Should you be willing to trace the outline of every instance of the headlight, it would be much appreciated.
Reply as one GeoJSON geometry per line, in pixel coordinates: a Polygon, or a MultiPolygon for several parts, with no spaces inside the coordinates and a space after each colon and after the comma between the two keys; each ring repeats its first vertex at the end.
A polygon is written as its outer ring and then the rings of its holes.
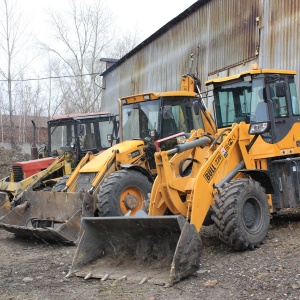
{"type": "Polygon", "coordinates": [[[249,134],[253,135],[257,135],[265,133],[269,131],[270,129],[270,122],[262,122],[260,123],[255,123],[251,124],[249,130],[249,134]]]}
{"type": "Polygon", "coordinates": [[[187,140],[185,136],[184,135],[182,136],[178,136],[177,139],[177,144],[184,144],[186,141],[187,140]]]}

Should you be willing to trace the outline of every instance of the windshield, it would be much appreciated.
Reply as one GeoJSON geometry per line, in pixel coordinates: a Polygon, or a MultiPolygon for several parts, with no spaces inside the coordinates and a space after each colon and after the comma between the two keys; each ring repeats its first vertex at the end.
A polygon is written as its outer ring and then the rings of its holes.
{"type": "Polygon", "coordinates": [[[64,121],[60,121],[53,123],[49,125],[50,135],[50,151],[52,152],[56,150],[60,153],[60,150],[65,151],[70,151],[70,148],[79,147],[81,151],[87,152],[88,151],[92,151],[94,152],[102,148],[107,148],[111,146],[107,139],[107,135],[113,133],[114,127],[114,122],[107,117],[103,118],[97,118],[78,120],[76,121],[72,120],[68,122],[64,121]],[[77,128],[74,127],[76,123],[77,128]]]}
{"type": "Polygon", "coordinates": [[[73,122],[70,122],[70,123],[59,125],[59,123],[54,124],[50,125],[51,140],[51,144],[50,147],[51,151],[58,150],[59,150],[63,147],[73,147],[75,143],[75,139],[74,126],[73,122]]]}
{"type": "Polygon", "coordinates": [[[299,105],[297,94],[297,92],[296,85],[294,81],[294,77],[293,76],[289,76],[288,80],[290,93],[291,94],[292,110],[293,115],[298,115],[300,114],[299,105]]]}
{"type": "Polygon", "coordinates": [[[240,119],[246,118],[250,111],[251,87],[251,82],[239,82],[222,86],[214,90],[217,125],[219,129],[220,128],[231,126],[231,124],[240,119]]]}
{"type": "Polygon", "coordinates": [[[122,106],[122,120],[123,136],[123,140],[138,139],[144,138],[150,135],[149,130],[158,130],[159,101],[160,100],[155,100],[151,101],[143,102],[132,104],[122,106]]]}
{"type": "Polygon", "coordinates": [[[268,112],[267,103],[264,98],[264,80],[262,79],[254,79],[253,82],[252,90],[252,94],[250,118],[250,122],[253,123],[261,122],[269,120],[269,116],[268,112]]]}
{"type": "Polygon", "coordinates": [[[136,139],[153,138],[153,131],[155,131],[155,140],[166,137],[182,132],[188,133],[193,129],[203,128],[203,123],[200,115],[195,115],[193,108],[193,102],[199,99],[195,97],[176,97],[172,96],[150,101],[126,105],[123,105],[122,123],[123,129],[123,140],[132,139],[136,139]]]}
{"type": "Polygon", "coordinates": [[[161,136],[162,138],[178,133],[182,132],[189,133],[193,129],[203,128],[203,123],[200,114],[198,115],[195,114],[193,108],[193,103],[196,99],[198,102],[198,98],[190,97],[171,97],[167,98],[163,98],[162,117],[161,136]]]}
{"type": "Polygon", "coordinates": [[[225,85],[215,88],[214,92],[216,116],[217,124],[218,128],[222,128],[230,126],[235,122],[239,123],[239,122],[243,121],[247,123],[268,120],[267,105],[263,100],[263,96],[264,80],[261,78],[257,78],[250,82],[244,81],[225,85]],[[259,111],[261,115],[254,114],[259,111]]]}
{"type": "Polygon", "coordinates": [[[97,138],[99,138],[101,143],[101,148],[107,148],[111,146],[107,139],[107,135],[113,133],[113,129],[114,123],[107,118],[100,118],[100,119],[88,121],[86,120],[81,120],[79,126],[79,145],[80,149],[84,151],[93,150],[97,149],[99,144],[97,146],[97,138]],[[100,132],[100,137],[98,131],[98,127],[100,132]]]}

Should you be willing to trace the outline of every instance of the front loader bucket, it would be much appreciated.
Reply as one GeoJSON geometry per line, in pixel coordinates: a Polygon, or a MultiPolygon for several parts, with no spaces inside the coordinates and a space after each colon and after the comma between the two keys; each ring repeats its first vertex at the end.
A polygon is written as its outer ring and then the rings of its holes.
{"type": "Polygon", "coordinates": [[[202,245],[199,234],[194,226],[189,224],[182,216],[173,216],[151,217],[146,215],[146,217],[120,217],[82,218],[81,222],[83,233],[79,241],[73,261],[69,276],[74,275],[89,278],[116,279],[127,278],[128,280],[141,283],[146,281],[167,286],[171,286],[182,278],[193,273],[199,268],[202,245]]]}
{"type": "Polygon", "coordinates": [[[19,236],[39,238],[43,240],[49,240],[65,242],[74,242],[78,239],[80,232],[80,221],[82,214],[83,199],[85,194],[83,193],[43,192],[41,191],[25,191],[22,197],[22,203],[14,208],[0,220],[0,227],[19,236]]]}
{"type": "Polygon", "coordinates": [[[10,201],[8,195],[4,192],[0,192],[0,219],[8,213],[9,213],[10,209],[10,201]]]}

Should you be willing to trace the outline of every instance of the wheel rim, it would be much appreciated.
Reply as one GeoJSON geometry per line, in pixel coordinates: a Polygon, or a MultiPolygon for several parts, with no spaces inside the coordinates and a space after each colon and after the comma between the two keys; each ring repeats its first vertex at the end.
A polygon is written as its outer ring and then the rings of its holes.
{"type": "Polygon", "coordinates": [[[243,208],[243,221],[244,225],[248,232],[253,233],[257,232],[260,228],[262,225],[262,215],[261,208],[260,204],[257,199],[253,198],[250,198],[245,201],[243,208]]]}
{"type": "Polygon", "coordinates": [[[120,207],[124,215],[125,214],[131,210],[131,211],[130,215],[134,215],[137,211],[142,209],[143,208],[144,198],[143,193],[138,189],[134,187],[132,187],[125,189],[122,193],[120,199],[120,207]]]}

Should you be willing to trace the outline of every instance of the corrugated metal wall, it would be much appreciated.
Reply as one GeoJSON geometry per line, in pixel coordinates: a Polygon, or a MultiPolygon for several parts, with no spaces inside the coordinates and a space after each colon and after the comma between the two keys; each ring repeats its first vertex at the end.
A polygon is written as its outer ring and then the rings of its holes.
{"type": "MultiPolygon", "coordinates": [[[[208,36],[206,40],[208,53],[209,53],[208,66],[208,74],[215,73],[219,70],[227,68],[255,58],[255,54],[258,40],[258,34],[256,22],[256,18],[259,14],[258,9],[258,1],[236,1],[220,0],[218,1],[211,1],[208,8],[207,21],[209,25],[207,33],[208,36]]],[[[197,13],[193,17],[197,18],[197,13]]]]}
{"type": "Polygon", "coordinates": [[[264,67],[283,69],[295,69],[300,73],[300,57],[299,53],[300,45],[300,1],[294,0],[285,0],[283,1],[279,0],[265,1],[264,2],[263,12],[264,16],[262,26],[260,64],[264,67]]]}
{"type": "Polygon", "coordinates": [[[197,72],[202,82],[214,77],[231,75],[251,68],[251,63],[258,62],[261,68],[299,69],[298,58],[296,53],[299,47],[300,13],[300,1],[292,0],[241,0],[237,1],[227,0],[199,0],[187,10],[164,26],[161,30],[154,34],[145,41],[135,53],[125,56],[117,67],[104,73],[105,88],[103,92],[102,109],[114,112],[118,112],[117,98],[123,96],[151,91],[159,91],[176,90],[180,88],[181,75],[190,72],[197,72]]]}

